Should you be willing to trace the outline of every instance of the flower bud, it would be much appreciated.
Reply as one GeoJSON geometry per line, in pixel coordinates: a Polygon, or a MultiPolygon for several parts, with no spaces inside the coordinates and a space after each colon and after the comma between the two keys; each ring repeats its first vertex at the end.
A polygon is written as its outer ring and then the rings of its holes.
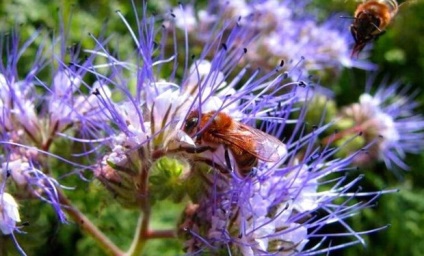
{"type": "Polygon", "coordinates": [[[159,200],[170,199],[175,202],[180,202],[186,194],[186,183],[190,174],[190,167],[189,163],[185,160],[181,158],[169,157],[162,157],[155,161],[152,166],[150,170],[149,177],[149,187],[150,195],[153,200],[159,200]]]}

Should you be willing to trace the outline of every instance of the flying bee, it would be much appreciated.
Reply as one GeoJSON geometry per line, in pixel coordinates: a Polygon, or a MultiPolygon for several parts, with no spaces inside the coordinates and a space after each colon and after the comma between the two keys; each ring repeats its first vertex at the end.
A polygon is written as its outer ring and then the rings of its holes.
{"type": "Polygon", "coordinates": [[[221,112],[213,111],[206,113],[200,113],[197,111],[192,111],[188,116],[184,124],[183,129],[189,136],[195,139],[196,146],[202,147],[206,147],[213,152],[222,144],[225,149],[225,159],[229,168],[232,169],[229,160],[228,151],[230,151],[238,169],[238,173],[243,177],[249,175],[253,167],[258,164],[258,160],[269,162],[275,162],[279,160],[287,154],[287,149],[284,143],[272,136],[259,130],[234,120],[228,114],[221,112]]]}
{"type": "Polygon", "coordinates": [[[365,46],[368,43],[376,39],[384,33],[384,29],[386,28],[398,11],[399,6],[396,0],[366,0],[358,6],[354,14],[354,20],[350,28],[351,33],[355,41],[355,44],[352,51],[352,56],[359,53],[365,46]]]}

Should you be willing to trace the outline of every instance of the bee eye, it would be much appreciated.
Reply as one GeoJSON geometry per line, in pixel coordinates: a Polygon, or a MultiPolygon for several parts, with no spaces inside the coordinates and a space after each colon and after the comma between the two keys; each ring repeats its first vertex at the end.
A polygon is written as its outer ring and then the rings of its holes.
{"type": "Polygon", "coordinates": [[[184,131],[189,134],[192,133],[194,128],[197,127],[199,119],[198,117],[194,117],[187,119],[184,126],[184,131]]]}

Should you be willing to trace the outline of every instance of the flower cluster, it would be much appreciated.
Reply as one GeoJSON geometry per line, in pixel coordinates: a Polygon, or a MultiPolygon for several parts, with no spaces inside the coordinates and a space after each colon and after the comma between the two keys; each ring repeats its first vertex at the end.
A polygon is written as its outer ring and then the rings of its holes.
{"type": "Polygon", "coordinates": [[[323,78],[326,74],[337,75],[345,67],[354,67],[368,70],[375,69],[376,66],[364,60],[351,59],[349,46],[352,42],[351,36],[346,28],[346,24],[339,17],[330,19],[322,24],[318,24],[311,14],[308,15],[304,13],[306,1],[295,2],[270,0],[262,1],[230,1],[222,0],[210,4],[206,10],[200,10],[196,13],[192,6],[173,8],[172,17],[179,28],[187,31],[190,36],[203,42],[207,42],[211,36],[217,23],[224,22],[223,29],[231,29],[231,24],[224,24],[229,19],[239,19],[239,24],[245,27],[245,42],[249,42],[249,50],[245,57],[245,61],[250,65],[267,70],[272,70],[277,62],[284,60],[287,66],[286,70],[290,71],[289,75],[294,79],[312,74],[320,74],[323,78]]]}
{"type": "MultiPolygon", "coordinates": [[[[108,41],[96,40],[97,48],[84,51],[88,55],[83,62],[76,56],[71,56],[72,64],[66,64],[64,53],[55,55],[53,64],[38,55],[30,71],[22,80],[16,70],[21,50],[13,46],[9,52],[7,65],[0,65],[0,137],[1,148],[0,195],[0,230],[5,236],[21,230],[17,225],[21,220],[19,202],[36,198],[52,205],[61,220],[65,222],[64,211],[107,251],[117,255],[125,254],[97,230],[82,213],[77,210],[63,192],[66,188],[58,182],[61,178],[89,170],[115,198],[122,208],[140,212],[140,219],[132,245],[125,255],[138,255],[143,251],[146,241],[160,236],[180,239],[187,254],[269,255],[320,254],[364,242],[361,235],[372,231],[356,232],[345,220],[368,206],[382,194],[393,191],[362,192],[357,186],[362,177],[352,178],[345,174],[356,169],[353,164],[366,157],[369,162],[380,159],[403,166],[404,152],[416,153],[422,150],[423,118],[414,114],[416,105],[402,94],[396,94],[398,85],[383,87],[372,97],[368,94],[361,96],[360,103],[343,109],[333,123],[324,123],[326,113],[320,113],[316,123],[307,122],[307,116],[316,111],[315,99],[322,97],[321,87],[303,78],[312,72],[361,64],[349,58],[348,41],[337,30],[298,17],[287,1],[225,2],[221,1],[200,12],[197,20],[190,6],[173,10],[161,20],[148,15],[145,7],[135,31],[118,11],[136,45],[133,55],[125,61],[108,50],[108,41]],[[179,221],[171,232],[155,232],[149,225],[153,217],[153,206],[169,202],[184,206],[179,221]],[[337,133],[329,139],[321,139],[332,124],[346,131],[342,140],[337,140],[337,133]],[[305,58],[300,74],[285,67],[280,59],[292,61],[305,58]],[[48,65],[56,66],[50,83],[40,81],[38,73],[48,65]],[[192,40],[179,41],[181,29],[193,36],[193,50],[187,47],[192,40]],[[346,230],[342,233],[329,233],[325,228],[337,224],[346,230]],[[352,242],[332,241],[337,236],[354,237],[352,242]],[[362,129],[340,126],[349,121],[362,129]],[[358,139],[365,142],[358,147],[352,147],[358,139]],[[220,9],[221,16],[212,15],[220,9]],[[265,67],[260,70],[251,67],[265,67]]],[[[17,46],[15,37],[10,45],[17,46]]]]}
{"type": "Polygon", "coordinates": [[[424,146],[421,142],[424,135],[424,116],[415,113],[418,105],[413,98],[415,93],[410,93],[408,86],[401,88],[401,83],[397,82],[386,85],[382,85],[377,89],[375,93],[367,92],[361,95],[358,102],[345,107],[340,111],[339,115],[340,121],[335,125],[346,133],[363,133],[362,140],[357,142],[357,146],[372,144],[367,154],[355,159],[356,164],[366,165],[377,161],[384,161],[388,169],[396,171],[396,168],[409,169],[404,160],[406,153],[418,153],[422,151],[424,146]]]}
{"type": "MultiPolygon", "coordinates": [[[[78,138],[90,137],[90,130],[97,129],[102,125],[101,120],[105,120],[96,96],[83,94],[80,90],[81,82],[80,76],[70,68],[65,67],[55,71],[50,85],[39,80],[37,76],[46,65],[50,64],[47,59],[41,56],[37,56],[28,73],[23,76],[18,72],[22,53],[40,35],[37,34],[25,43],[23,48],[19,49],[19,38],[16,33],[9,37],[2,38],[11,47],[6,49],[5,64],[0,65],[0,118],[1,158],[0,173],[1,194],[0,215],[3,234],[12,234],[20,229],[16,225],[20,220],[17,204],[13,196],[18,197],[23,201],[37,198],[41,201],[52,205],[61,222],[66,222],[66,218],[62,210],[60,190],[65,188],[55,179],[61,175],[66,175],[69,167],[58,169],[56,159],[63,163],[68,163],[75,168],[75,172],[86,167],[81,164],[73,163],[68,159],[61,157],[64,152],[55,144],[63,138],[68,138],[71,142],[78,133],[78,138]]],[[[95,83],[92,88],[103,93],[108,94],[107,88],[95,83]]],[[[40,45],[39,54],[45,49],[40,45]]],[[[31,212],[38,210],[31,208],[31,212]]],[[[90,154],[85,152],[84,156],[90,154]]]]}

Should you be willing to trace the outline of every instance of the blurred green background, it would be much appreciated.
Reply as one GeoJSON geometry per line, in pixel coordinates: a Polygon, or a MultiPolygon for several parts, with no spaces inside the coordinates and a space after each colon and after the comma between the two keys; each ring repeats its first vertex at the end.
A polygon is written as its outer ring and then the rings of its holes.
{"type": "MultiPolygon", "coordinates": [[[[350,221],[355,230],[368,230],[391,223],[389,229],[363,237],[367,242],[366,246],[357,246],[335,253],[339,255],[424,255],[424,161],[424,155],[407,157],[407,162],[412,169],[403,173],[403,180],[399,179],[382,165],[378,165],[370,169],[360,171],[365,173],[364,191],[394,188],[399,188],[401,192],[382,196],[375,207],[361,212],[350,221]]],[[[119,41],[115,50],[123,55],[128,54],[133,48],[133,43],[125,27],[114,11],[120,10],[133,25],[134,15],[130,1],[62,1],[32,0],[2,0],[0,4],[0,32],[6,32],[13,28],[18,28],[24,41],[38,29],[45,35],[26,51],[20,64],[21,75],[30,68],[31,60],[39,44],[44,40],[59,35],[59,24],[63,23],[69,33],[67,43],[70,47],[76,43],[84,48],[93,48],[94,42],[88,34],[112,36],[115,41],[119,41]]],[[[378,78],[387,77],[392,80],[399,80],[421,91],[424,78],[424,1],[411,1],[400,7],[399,13],[384,35],[375,44],[370,57],[371,61],[379,65],[378,78]]],[[[78,198],[77,205],[85,213],[122,248],[128,248],[136,222],[137,213],[122,210],[97,182],[87,183],[74,180],[66,180],[64,185],[75,186],[75,191],[67,191],[70,198],[78,198]]],[[[27,251],[29,255],[102,255],[91,239],[80,233],[75,224],[62,225],[57,223],[55,215],[49,207],[39,203],[22,207],[43,207],[46,214],[42,216],[27,216],[23,213],[22,219],[34,219],[25,230],[39,234],[37,241],[25,242],[25,235],[19,235],[25,248],[34,248],[27,251]],[[49,246],[36,246],[49,243],[49,246]]],[[[338,103],[345,104],[357,101],[358,97],[364,90],[366,81],[370,74],[362,70],[346,69],[339,81],[326,85],[336,92],[338,103]]],[[[343,12],[353,15],[357,2],[350,0],[314,0],[309,6],[310,10],[319,9],[318,16],[322,20],[337,12],[343,12]]],[[[170,202],[169,205],[161,205],[156,212],[154,227],[165,228],[172,228],[176,220],[175,213],[182,210],[170,202]]],[[[166,255],[174,255],[182,253],[176,241],[154,241],[147,250],[151,252],[162,252],[166,255]]],[[[416,99],[424,104],[424,92],[416,99]]],[[[158,7],[151,4],[152,11],[158,7]]]]}

